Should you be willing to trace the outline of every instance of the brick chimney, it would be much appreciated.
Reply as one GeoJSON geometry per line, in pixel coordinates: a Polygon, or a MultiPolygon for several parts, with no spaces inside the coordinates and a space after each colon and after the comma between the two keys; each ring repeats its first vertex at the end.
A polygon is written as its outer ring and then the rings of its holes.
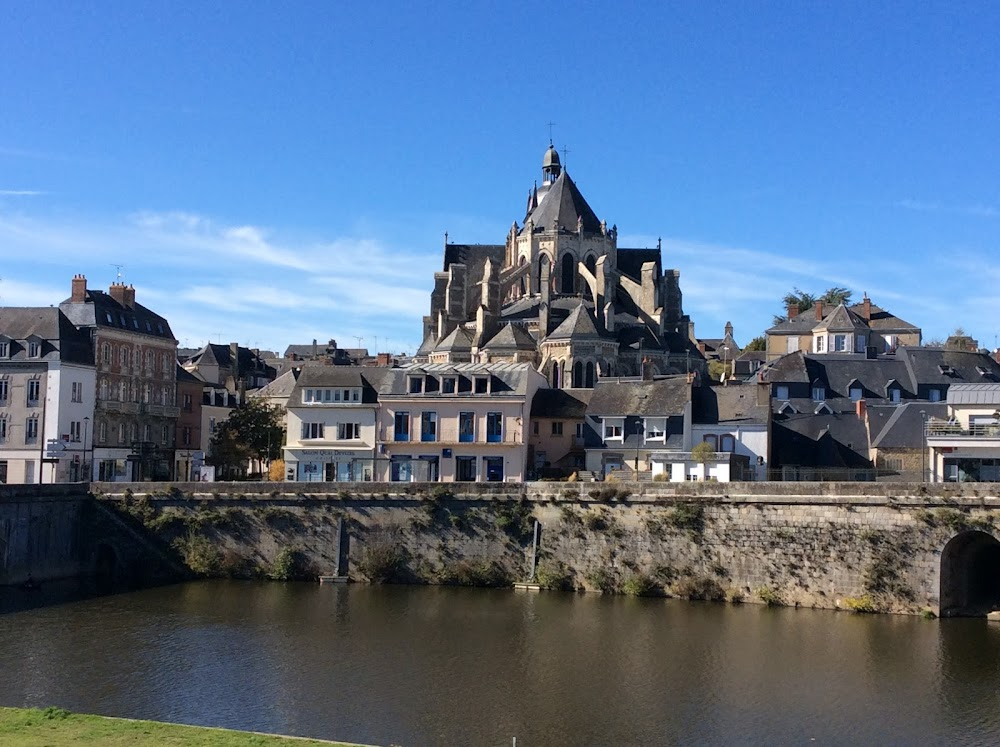
{"type": "Polygon", "coordinates": [[[128,308],[133,309],[135,305],[135,291],[134,286],[131,285],[124,289],[124,305],[128,308]]]}
{"type": "Polygon", "coordinates": [[[862,398],[856,401],[856,414],[859,419],[864,419],[866,416],[866,402],[864,398],[862,398]]]}
{"type": "Polygon", "coordinates": [[[706,345],[704,342],[700,341],[697,344],[697,348],[700,352],[704,354],[706,351],[706,345]]]}
{"type": "Polygon", "coordinates": [[[87,287],[87,282],[85,276],[82,274],[78,274],[73,277],[71,285],[71,302],[76,303],[80,303],[86,301],[87,287]]]}
{"type": "Polygon", "coordinates": [[[126,286],[122,283],[112,283],[109,289],[109,295],[117,302],[123,306],[125,305],[125,296],[126,286]]]}
{"type": "Polygon", "coordinates": [[[824,303],[821,301],[816,301],[814,305],[815,311],[815,317],[817,321],[822,321],[824,314],[824,303]]]}
{"type": "Polygon", "coordinates": [[[871,302],[866,293],[863,298],[862,307],[862,315],[864,319],[870,321],[871,319],[871,302]]]}
{"type": "Polygon", "coordinates": [[[787,309],[787,315],[788,319],[795,318],[799,313],[799,307],[797,303],[788,304],[787,309]]]}

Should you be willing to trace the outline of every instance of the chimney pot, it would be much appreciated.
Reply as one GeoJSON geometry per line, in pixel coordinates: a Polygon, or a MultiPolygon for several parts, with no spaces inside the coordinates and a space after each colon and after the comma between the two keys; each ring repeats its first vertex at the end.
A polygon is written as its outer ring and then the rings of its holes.
{"type": "Polygon", "coordinates": [[[816,317],[816,321],[822,321],[824,314],[824,305],[822,301],[816,301],[814,305],[816,317]]]}
{"type": "Polygon", "coordinates": [[[870,322],[871,319],[871,302],[869,298],[865,295],[863,299],[862,314],[863,318],[870,322]]]}
{"type": "Polygon", "coordinates": [[[795,318],[799,313],[799,308],[797,303],[793,303],[787,305],[787,313],[788,319],[795,318]]]}
{"type": "Polygon", "coordinates": [[[126,286],[121,283],[112,283],[109,288],[109,295],[118,303],[123,306],[125,306],[125,294],[126,286]]]}
{"type": "Polygon", "coordinates": [[[866,415],[866,402],[864,398],[862,398],[856,401],[856,411],[857,417],[863,419],[866,415]]]}
{"type": "Polygon", "coordinates": [[[75,274],[72,280],[71,289],[71,302],[78,303],[86,301],[87,285],[86,277],[82,274],[75,274]]]}

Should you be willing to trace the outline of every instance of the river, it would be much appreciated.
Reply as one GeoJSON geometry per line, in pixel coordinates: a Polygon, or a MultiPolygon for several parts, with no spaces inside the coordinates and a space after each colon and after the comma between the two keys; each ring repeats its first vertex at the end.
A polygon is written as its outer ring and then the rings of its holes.
{"type": "Polygon", "coordinates": [[[805,744],[994,744],[1000,734],[1000,624],[971,619],[941,620],[588,595],[431,587],[369,587],[211,581],[22,608],[54,592],[3,591],[0,602],[0,706],[58,706],[82,712],[409,747],[428,745],[538,745],[805,744]]]}

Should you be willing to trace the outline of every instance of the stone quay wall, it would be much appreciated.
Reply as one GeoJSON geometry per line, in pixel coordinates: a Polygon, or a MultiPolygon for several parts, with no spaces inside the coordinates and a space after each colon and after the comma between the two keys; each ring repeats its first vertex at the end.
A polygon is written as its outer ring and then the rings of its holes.
{"type": "Polygon", "coordinates": [[[215,548],[214,571],[232,575],[267,574],[284,552],[294,552],[303,577],[342,576],[357,580],[494,585],[533,580],[551,587],[803,606],[915,613],[940,611],[943,549],[957,535],[975,533],[1000,538],[1000,495],[992,484],[792,483],[601,483],[539,482],[524,484],[274,483],[92,484],[93,494],[131,514],[166,546],[215,548]]]}

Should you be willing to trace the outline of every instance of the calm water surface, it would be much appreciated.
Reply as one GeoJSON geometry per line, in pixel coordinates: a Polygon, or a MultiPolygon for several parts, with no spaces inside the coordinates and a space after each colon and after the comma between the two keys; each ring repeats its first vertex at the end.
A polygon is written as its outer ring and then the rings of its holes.
{"type": "Polygon", "coordinates": [[[511,745],[514,736],[519,747],[543,745],[798,744],[994,744],[1000,742],[1000,625],[978,620],[941,621],[583,595],[423,587],[383,587],[202,582],[17,611],[19,592],[4,591],[0,604],[0,706],[60,706],[82,712],[292,734],[384,745],[511,745]]]}

